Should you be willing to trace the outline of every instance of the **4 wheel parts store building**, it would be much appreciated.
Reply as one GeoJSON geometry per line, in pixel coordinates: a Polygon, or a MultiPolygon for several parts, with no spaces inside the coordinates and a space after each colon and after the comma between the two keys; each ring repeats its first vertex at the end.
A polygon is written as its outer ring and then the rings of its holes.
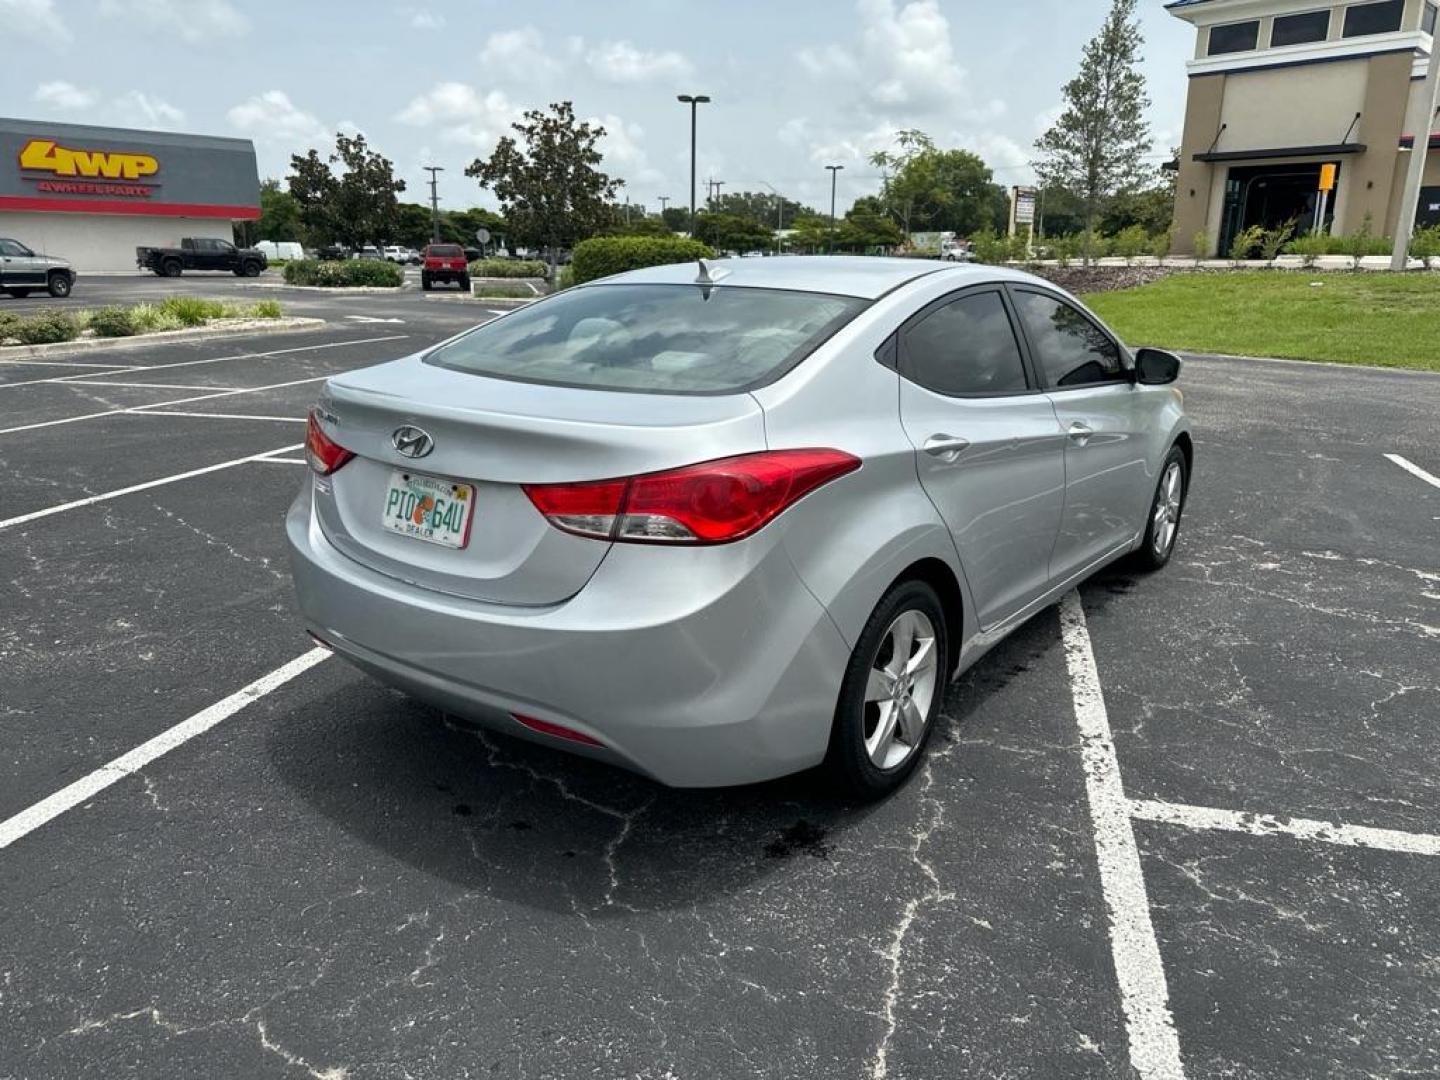
{"type": "Polygon", "coordinates": [[[176,246],[186,237],[232,240],[232,222],[259,218],[259,183],[254,146],[249,140],[0,118],[0,237],[14,238],[35,251],[69,259],[79,274],[134,270],[136,246],[176,246]]]}
{"type": "Polygon", "coordinates": [[[1273,229],[1294,221],[1297,234],[1310,232],[1319,213],[1331,234],[1349,236],[1368,227],[1375,236],[1393,235],[1414,140],[1430,140],[1417,221],[1421,226],[1440,223],[1440,127],[1424,92],[1426,67],[1436,37],[1437,0],[1170,0],[1168,11],[1197,28],[1196,54],[1188,64],[1189,91],[1176,188],[1175,250],[1190,253],[1197,234],[1205,233],[1208,253],[1228,254],[1233,237],[1250,226],[1273,229]],[[1329,199],[1319,199],[1323,165],[1335,166],[1329,199]]]}

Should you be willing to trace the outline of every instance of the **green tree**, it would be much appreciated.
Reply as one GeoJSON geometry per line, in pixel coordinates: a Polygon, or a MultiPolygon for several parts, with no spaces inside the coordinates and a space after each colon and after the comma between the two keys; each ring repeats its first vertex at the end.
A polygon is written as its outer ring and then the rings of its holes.
{"type": "Polygon", "coordinates": [[[257,238],[274,241],[296,241],[301,239],[300,205],[293,195],[282,187],[279,179],[269,178],[262,182],[260,190],[260,205],[261,215],[256,225],[257,238]]]}
{"type": "Polygon", "coordinates": [[[768,248],[773,242],[773,229],[750,219],[722,213],[697,212],[694,238],[719,251],[744,251],[768,248]]]}
{"type": "Polygon", "coordinates": [[[725,194],[715,201],[714,208],[716,212],[754,221],[773,229],[781,224],[786,228],[801,215],[816,214],[814,210],[795,201],[769,192],[743,192],[725,194]]]}
{"type": "Polygon", "coordinates": [[[1003,227],[1008,216],[1008,193],[994,182],[993,172],[979,156],[965,149],[941,150],[925,133],[912,129],[898,132],[895,139],[899,152],[881,151],[871,155],[869,162],[885,172],[879,203],[900,225],[906,238],[914,231],[953,231],[965,236],[985,228],[1003,227]]]}
{"type": "Polygon", "coordinates": [[[1079,74],[1064,87],[1065,112],[1035,144],[1041,158],[1035,164],[1043,184],[1063,186],[1074,191],[1082,203],[1087,263],[1097,216],[1104,201],[1119,193],[1132,191],[1144,181],[1144,157],[1153,145],[1144,113],[1150,103],[1138,64],[1142,38],[1135,15],[1137,0],[1115,0],[1099,34],[1084,49],[1079,74]]]}
{"type": "Polygon", "coordinates": [[[383,243],[393,238],[399,223],[398,193],[405,190],[405,182],[394,177],[392,162],[377,152],[370,150],[363,135],[338,133],[334,152],[323,160],[313,148],[304,156],[294,155],[291,159],[291,174],[287,179],[289,193],[298,202],[300,219],[314,243],[338,241],[353,247],[369,243],[383,243]],[[338,176],[334,169],[335,164],[342,168],[338,176]]]}
{"type": "Polygon", "coordinates": [[[793,222],[789,230],[790,234],[786,245],[795,250],[811,252],[819,251],[828,245],[830,238],[830,223],[828,218],[817,215],[802,215],[793,222]]]}
{"type": "Polygon", "coordinates": [[[876,248],[892,248],[904,242],[904,236],[897,224],[887,216],[871,208],[857,205],[847,212],[843,221],[838,224],[836,242],[837,248],[849,251],[864,251],[876,248]]]}
{"type": "Polygon", "coordinates": [[[596,168],[603,160],[596,143],[607,133],[603,127],[577,121],[570,100],[550,105],[548,113],[533,109],[524,113],[524,122],[511,125],[521,141],[511,136],[502,137],[488,160],[475,159],[465,172],[498,197],[515,241],[547,249],[553,277],[559,249],[602,232],[612,221],[611,205],[622,183],[596,168]]]}
{"type": "Polygon", "coordinates": [[[668,228],[675,232],[689,232],[689,213],[688,208],[674,207],[667,207],[662,212],[662,219],[668,228]]]}

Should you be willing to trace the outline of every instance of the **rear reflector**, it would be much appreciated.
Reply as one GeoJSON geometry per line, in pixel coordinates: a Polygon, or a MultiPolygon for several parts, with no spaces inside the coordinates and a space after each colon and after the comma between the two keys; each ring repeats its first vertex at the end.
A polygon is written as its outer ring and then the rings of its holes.
{"type": "Polygon", "coordinates": [[[593,738],[580,732],[558,724],[518,714],[512,714],[513,719],[523,726],[536,732],[588,745],[600,747],[604,744],[593,738]]]}
{"type": "Polygon", "coordinates": [[[753,534],[811,491],[860,467],[860,459],[834,449],[799,449],[763,452],[712,461],[664,472],[595,482],[523,486],[530,500],[555,527],[578,535],[624,542],[687,544],[711,544],[732,542],[753,534]]]}
{"type": "Polygon", "coordinates": [[[318,475],[325,476],[334,472],[353,458],[355,454],[332,441],[321,429],[316,415],[313,410],[308,416],[305,455],[310,466],[318,475]]]}

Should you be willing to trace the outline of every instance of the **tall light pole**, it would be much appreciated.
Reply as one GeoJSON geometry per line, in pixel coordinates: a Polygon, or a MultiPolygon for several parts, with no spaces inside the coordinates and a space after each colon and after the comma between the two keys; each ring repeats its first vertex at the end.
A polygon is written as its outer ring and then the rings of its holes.
{"type": "Polygon", "coordinates": [[[696,207],[695,202],[696,178],[696,155],[697,109],[699,104],[711,102],[711,98],[706,95],[691,95],[683,94],[677,96],[677,100],[682,103],[689,104],[691,113],[690,193],[690,212],[689,229],[693,236],[696,207]]]}
{"type": "Polygon", "coordinates": [[[832,180],[832,191],[830,221],[830,236],[829,253],[833,255],[836,223],[836,184],[839,171],[843,170],[844,165],[827,165],[826,169],[831,172],[832,180]]]}
{"type": "Polygon", "coordinates": [[[432,206],[432,241],[440,242],[440,235],[438,213],[438,195],[436,174],[440,171],[444,171],[443,167],[435,166],[426,166],[422,168],[430,173],[431,198],[432,206]]]}

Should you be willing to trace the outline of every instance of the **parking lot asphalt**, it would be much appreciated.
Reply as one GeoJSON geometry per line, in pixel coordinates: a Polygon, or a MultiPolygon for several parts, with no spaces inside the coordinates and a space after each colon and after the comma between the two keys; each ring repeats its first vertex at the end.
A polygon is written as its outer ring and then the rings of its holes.
{"type": "Polygon", "coordinates": [[[120,375],[75,355],[16,374],[0,361],[0,588],[0,1078],[224,1075],[327,1078],[582,1077],[1424,1077],[1440,1071],[1440,749],[1440,491],[1424,478],[1439,473],[1440,376],[1197,357],[1182,374],[1198,463],[1176,559],[1158,576],[1112,568],[1028,623],[951,688],[927,764],[895,798],[865,809],[837,805],[810,776],[737,790],[682,791],[468,727],[378,686],[333,658],[316,660],[293,612],[280,519],[303,478],[299,419],[324,375],[412,351],[484,316],[410,291],[392,298],[295,296],[331,321],[318,331],[125,351],[120,375]],[[125,759],[189,719],[195,737],[125,759]],[[79,791],[50,817],[46,799],[79,791]]]}

